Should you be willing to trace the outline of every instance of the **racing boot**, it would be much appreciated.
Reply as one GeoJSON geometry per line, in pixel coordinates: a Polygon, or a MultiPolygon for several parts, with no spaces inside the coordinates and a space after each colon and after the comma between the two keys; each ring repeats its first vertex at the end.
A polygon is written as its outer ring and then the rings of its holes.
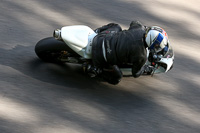
{"type": "Polygon", "coordinates": [[[82,69],[83,67],[83,72],[87,74],[88,76],[93,78],[94,77],[95,77],[100,74],[101,74],[101,69],[95,67],[89,63],[83,63],[82,69]]]}

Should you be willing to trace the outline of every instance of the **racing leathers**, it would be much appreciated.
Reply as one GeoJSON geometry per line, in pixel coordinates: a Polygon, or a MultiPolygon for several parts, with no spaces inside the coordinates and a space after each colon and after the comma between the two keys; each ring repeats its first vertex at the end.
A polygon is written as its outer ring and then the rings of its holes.
{"type": "Polygon", "coordinates": [[[131,67],[132,69],[132,73],[133,77],[139,77],[142,73],[142,68],[145,63],[147,59],[146,46],[145,39],[146,27],[142,25],[139,21],[132,21],[128,30],[122,30],[120,26],[118,24],[112,23],[109,24],[95,30],[98,34],[93,40],[92,55],[93,63],[95,68],[103,70],[102,71],[102,77],[107,81],[112,84],[116,84],[120,82],[121,78],[123,77],[122,73],[119,68],[120,67],[131,67]]]}

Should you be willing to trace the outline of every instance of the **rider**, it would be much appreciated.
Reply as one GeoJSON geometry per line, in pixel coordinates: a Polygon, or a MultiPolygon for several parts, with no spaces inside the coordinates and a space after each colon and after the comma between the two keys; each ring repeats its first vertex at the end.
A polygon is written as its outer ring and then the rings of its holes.
{"type": "Polygon", "coordinates": [[[166,33],[162,28],[155,26],[151,27],[147,27],[143,25],[138,21],[132,21],[128,30],[122,30],[118,24],[112,23],[96,29],[95,31],[98,35],[93,39],[92,55],[93,63],[94,67],[88,67],[87,72],[90,73],[95,73],[95,75],[101,75],[108,82],[112,84],[118,84],[123,76],[121,71],[120,71],[119,67],[127,67],[132,68],[132,74],[134,78],[138,77],[145,72],[145,68],[152,72],[151,68],[143,64],[147,61],[147,55],[146,48],[148,48],[150,52],[148,60],[152,62],[157,58],[158,53],[161,54],[167,50],[168,37],[166,33]]]}

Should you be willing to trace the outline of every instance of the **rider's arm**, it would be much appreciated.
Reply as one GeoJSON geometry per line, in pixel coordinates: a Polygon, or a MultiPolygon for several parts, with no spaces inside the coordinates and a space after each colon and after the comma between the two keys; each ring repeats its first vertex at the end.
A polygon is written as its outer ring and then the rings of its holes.
{"type": "Polygon", "coordinates": [[[145,61],[146,60],[142,59],[141,60],[135,63],[133,63],[132,69],[132,73],[133,77],[137,78],[138,77],[143,74],[144,70],[144,67],[143,67],[145,63],[145,61]]]}

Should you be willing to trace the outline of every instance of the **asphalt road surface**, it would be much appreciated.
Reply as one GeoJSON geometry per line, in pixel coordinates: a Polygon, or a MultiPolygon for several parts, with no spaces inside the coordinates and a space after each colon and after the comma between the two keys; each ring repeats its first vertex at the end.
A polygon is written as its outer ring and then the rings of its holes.
{"type": "Polygon", "coordinates": [[[183,1],[179,0],[169,0],[167,1],[157,0],[95,0],[14,0],[0,0],[0,107],[0,133],[200,133],[200,54],[199,50],[200,34],[200,0],[183,1]],[[153,77],[146,76],[135,78],[126,77],[117,85],[111,85],[96,79],[91,79],[85,76],[81,71],[80,66],[68,64],[60,65],[42,62],[36,56],[34,52],[35,44],[41,39],[52,35],[53,30],[63,26],[81,24],[96,28],[111,22],[119,23],[126,30],[132,20],[138,20],[147,26],[156,25],[163,27],[167,32],[175,52],[175,60],[174,67],[169,73],[157,75],[153,77]]]}

